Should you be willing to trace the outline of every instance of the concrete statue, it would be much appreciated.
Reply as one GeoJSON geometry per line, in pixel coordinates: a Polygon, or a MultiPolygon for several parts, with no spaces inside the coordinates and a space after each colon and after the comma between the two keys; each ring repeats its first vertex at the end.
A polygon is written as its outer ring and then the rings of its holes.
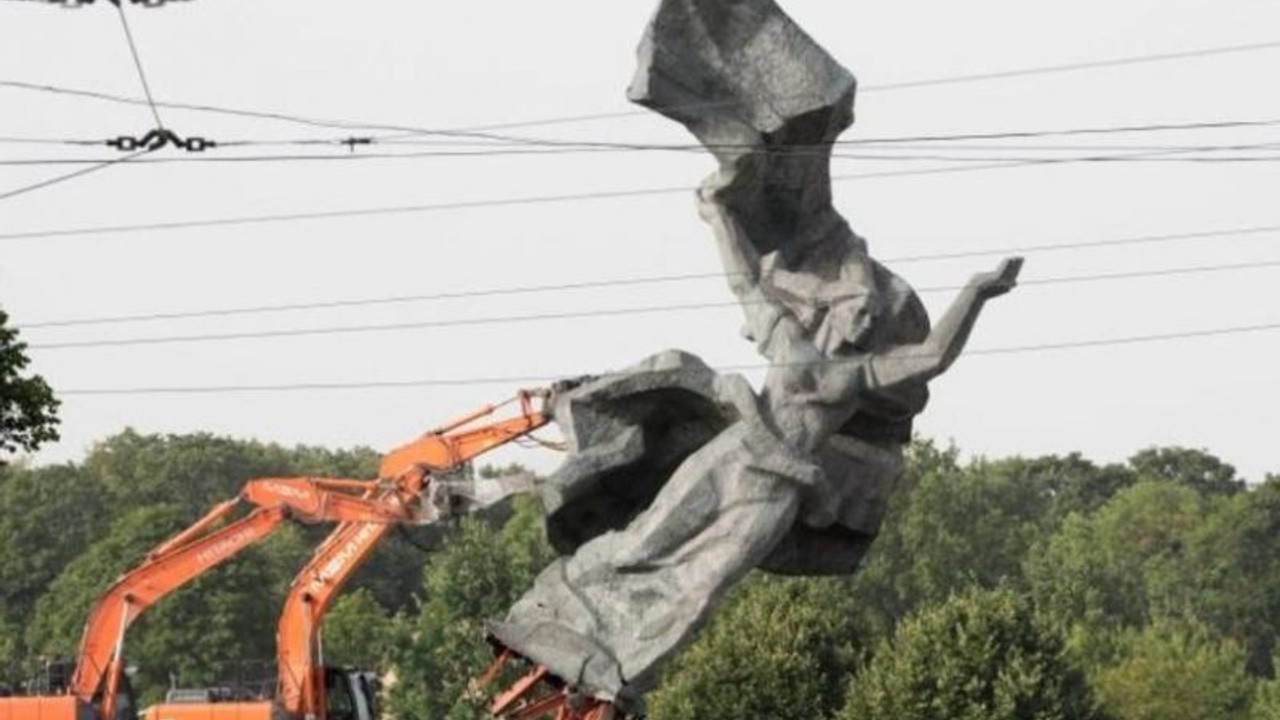
{"type": "Polygon", "coordinates": [[[770,0],[662,0],[642,42],[630,99],[684,125],[717,160],[720,169],[700,186],[697,207],[714,234],[729,284],[745,313],[744,335],[771,364],[759,392],[739,376],[718,374],[693,355],[677,351],[661,353],[625,370],[588,380],[558,395],[553,411],[568,440],[566,463],[539,488],[552,542],[562,554],[501,622],[490,623],[491,638],[584,694],[635,712],[663,663],[690,640],[727,590],[753,568],[784,574],[823,575],[852,573],[875,537],[902,465],[914,418],[926,406],[928,381],[947,370],[960,353],[985,302],[1013,289],[1022,263],[1017,257],[974,277],[934,327],[912,287],[871,257],[866,244],[831,205],[830,146],[852,122],[856,81],[770,0]]]}

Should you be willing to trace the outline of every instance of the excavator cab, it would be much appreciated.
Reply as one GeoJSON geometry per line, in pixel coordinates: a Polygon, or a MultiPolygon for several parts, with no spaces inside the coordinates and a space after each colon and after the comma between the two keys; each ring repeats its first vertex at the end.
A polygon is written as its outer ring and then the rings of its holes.
{"type": "MultiPolygon", "coordinates": [[[[136,675],[137,667],[127,666],[120,673],[116,690],[115,709],[113,720],[136,720],[139,711],[132,686],[132,678],[136,675]]],[[[60,694],[67,693],[68,683],[73,675],[74,663],[66,662],[51,665],[46,668],[45,675],[49,688],[60,694]]],[[[94,717],[101,718],[104,695],[104,691],[100,690],[93,696],[93,705],[96,710],[94,717]]]]}
{"type": "Polygon", "coordinates": [[[139,711],[131,681],[136,672],[136,668],[130,666],[121,675],[117,692],[115,715],[115,720],[134,720],[138,717],[139,711]]]}
{"type": "Polygon", "coordinates": [[[377,691],[379,682],[374,673],[344,668],[325,667],[324,671],[325,679],[325,698],[326,720],[377,720],[377,691]]]}

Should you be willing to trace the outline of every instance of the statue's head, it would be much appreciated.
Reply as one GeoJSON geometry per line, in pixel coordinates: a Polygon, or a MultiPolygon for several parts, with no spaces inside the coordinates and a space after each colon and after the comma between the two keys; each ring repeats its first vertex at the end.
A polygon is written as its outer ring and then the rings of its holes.
{"type": "Polygon", "coordinates": [[[828,356],[869,350],[874,328],[882,306],[875,277],[874,267],[868,256],[865,242],[854,233],[837,213],[833,212],[812,224],[804,235],[782,249],[765,255],[762,259],[761,289],[768,296],[786,306],[807,330],[809,338],[824,355],[828,356]]]}

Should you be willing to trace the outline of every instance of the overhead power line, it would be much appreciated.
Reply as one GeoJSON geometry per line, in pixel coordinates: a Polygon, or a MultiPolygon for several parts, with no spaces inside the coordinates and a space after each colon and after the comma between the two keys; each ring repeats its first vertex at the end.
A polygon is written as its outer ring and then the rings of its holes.
{"type": "MultiPolygon", "coordinates": [[[[1209,146],[1144,146],[1131,153],[1115,155],[1055,156],[1029,156],[1010,155],[989,157],[968,155],[944,155],[937,152],[971,151],[965,147],[943,147],[931,154],[903,154],[894,150],[911,150],[895,146],[878,146],[879,153],[832,153],[832,159],[867,161],[992,163],[1004,162],[1037,163],[1175,162],[1196,163],[1274,162],[1280,160],[1280,154],[1243,156],[1224,154],[1263,150],[1268,151],[1280,150],[1280,143],[1269,142],[1243,145],[1209,146]],[[1163,157],[1159,155],[1188,154],[1175,157],[1163,157]],[[1208,155],[1189,155],[1202,152],[1208,155]]],[[[615,148],[574,147],[570,148],[513,148],[473,150],[445,150],[324,154],[285,154],[221,156],[202,154],[173,157],[150,157],[133,160],[130,164],[218,164],[308,162],[359,162],[371,160],[518,157],[617,152],[615,148]]],[[[104,162],[101,158],[0,159],[0,166],[49,166],[98,164],[104,162]]],[[[1094,151],[1131,150],[1121,147],[1094,146],[1094,151]]],[[[1015,146],[1000,149],[1004,151],[1022,151],[1027,149],[1015,146]]]]}
{"type": "MultiPolygon", "coordinates": [[[[646,143],[531,137],[499,140],[452,138],[423,140],[416,134],[407,136],[402,134],[381,136],[276,139],[244,139],[222,140],[216,143],[217,148],[281,146],[330,146],[351,151],[357,146],[376,145],[392,147],[419,146],[497,150],[523,149],[527,147],[552,149],[559,152],[656,151],[704,151],[707,147],[696,143],[646,143]]],[[[1013,140],[1094,135],[1135,134],[1272,127],[1280,125],[1280,119],[1254,119],[1135,124],[1035,130],[970,133],[940,133],[847,139],[813,147],[822,151],[828,147],[883,146],[965,142],[983,140],[1013,140]]],[[[0,137],[0,143],[87,146],[105,146],[110,141],[73,138],[0,137]]],[[[1037,146],[1015,145],[983,149],[1090,150],[1094,151],[1164,149],[1168,146],[1155,147],[1096,146],[1037,146]]],[[[714,148],[737,148],[746,146],[739,144],[717,144],[714,148]]],[[[972,145],[959,145],[947,149],[955,150],[970,149],[972,145]]]]}
{"type": "Polygon", "coordinates": [[[1172,122],[1079,127],[1024,131],[1006,131],[939,134],[924,134],[857,139],[838,141],[837,145],[849,144],[856,145],[949,142],[1006,139],[1023,139],[1093,135],[1127,134],[1267,127],[1280,125],[1280,119],[1264,118],[1263,119],[1172,122]]]}
{"type": "Polygon", "coordinates": [[[25,144],[58,145],[88,146],[103,145],[103,141],[99,140],[59,138],[22,137],[8,136],[0,136],[0,144],[25,144]]]}
{"type": "MultiPolygon", "coordinates": [[[[388,324],[371,324],[186,335],[174,335],[30,344],[32,350],[55,350],[229,341],[428,329],[536,322],[560,320],[688,312],[739,307],[740,301],[713,302],[545,313],[405,322],[388,324]]],[[[1280,260],[1241,264],[1194,267],[1023,280],[1022,285],[1032,286],[1197,274],[1216,272],[1257,269],[1280,266],[1280,260]]],[[[927,293],[962,290],[965,286],[919,288],[920,293],[927,293]]]]}
{"type": "MultiPolygon", "coordinates": [[[[427,135],[464,136],[484,137],[490,131],[529,127],[556,125],[649,114],[643,110],[635,110],[567,116],[491,124],[455,129],[431,129],[387,123],[321,119],[285,113],[241,109],[205,104],[161,102],[158,107],[287,122],[318,127],[398,131],[427,135]]],[[[1280,40],[1260,43],[1203,48],[1179,52],[1145,55],[964,75],[943,77],[863,87],[861,92],[881,92],[1050,74],[1056,74],[1112,67],[1260,51],[1280,48],[1280,40]]],[[[146,105],[145,99],[95,91],[18,81],[0,80],[0,86],[82,97],[123,104],[146,105]]]]}
{"type": "Polygon", "coordinates": [[[417,214],[484,208],[552,204],[571,201],[629,198],[690,193],[692,188],[682,186],[616,191],[601,191],[492,200],[478,200],[341,210],[267,214],[194,220],[112,225],[7,233],[0,233],[0,241],[6,241],[148,232],[171,230],[239,226],[330,219],[417,214]]]}
{"type": "Polygon", "coordinates": [[[115,5],[141,85],[144,91],[146,102],[152,114],[156,129],[163,130],[165,126],[162,120],[153,95],[125,10],[125,3],[116,2],[115,5]]]}
{"type": "MultiPolygon", "coordinates": [[[[95,4],[96,0],[35,0],[72,9],[79,9],[85,6],[95,4]]],[[[140,5],[147,8],[157,8],[167,4],[179,0],[121,0],[136,5],[140,5]]]]}
{"type": "MultiPolygon", "coordinates": [[[[411,214],[492,207],[516,206],[677,194],[695,191],[692,187],[610,191],[560,195],[453,202],[440,204],[269,215],[146,224],[0,234],[0,241],[194,228],[401,214],[411,214]]],[[[1176,155],[1197,152],[1199,148],[1187,147],[1107,155],[980,161],[962,167],[952,166],[910,170],[891,170],[831,176],[831,182],[837,182],[1011,169],[1034,166],[1135,161],[1175,160],[1176,155]]],[[[0,195],[1,200],[70,180],[111,166],[133,162],[140,156],[159,148],[154,145],[128,156],[100,163],[75,172],[0,195]]],[[[1274,143],[1216,147],[1222,151],[1238,151],[1276,148],[1274,143]]],[[[1239,161],[1259,161],[1263,158],[1247,158],[1239,161]]]]}
{"type": "MultiPolygon", "coordinates": [[[[603,191],[504,198],[455,201],[427,204],[255,215],[197,220],[186,220],[4,233],[0,234],[0,241],[9,241],[204,228],[365,217],[417,214],[501,207],[533,206],[570,202],[665,196],[692,193],[697,189],[691,186],[669,186],[665,187],[625,190],[603,191]]],[[[979,163],[961,167],[944,167],[913,170],[893,170],[831,176],[832,183],[897,177],[934,175],[997,170],[1088,162],[1100,158],[1127,158],[1170,156],[1187,151],[1176,149],[1083,158],[1059,158],[991,163],[979,163]]]]}
{"type": "MultiPolygon", "coordinates": [[[[12,190],[0,194],[0,201],[2,201],[65,183],[83,176],[134,161],[155,148],[139,148],[127,155],[105,160],[94,161],[82,169],[12,190]]],[[[115,2],[116,8],[130,52],[154,119],[158,128],[164,128],[153,97],[124,8],[124,3],[115,2]]]]}
{"type": "MultiPolygon", "coordinates": [[[[1280,119],[1254,119],[1250,120],[1230,120],[1173,122],[1049,129],[1044,130],[921,134],[912,135],[845,139],[826,144],[810,146],[817,150],[824,150],[828,147],[955,142],[979,140],[1025,139],[1076,136],[1257,128],[1280,125],[1280,119]]],[[[646,143],[530,137],[515,140],[478,142],[429,140],[402,137],[376,140],[376,144],[391,145],[439,144],[443,142],[496,148],[519,147],[524,145],[592,149],[634,150],[638,149],[673,150],[739,149],[753,147],[745,144],[722,143],[706,146],[699,143],[652,144],[646,143]]]]}
{"type": "MultiPolygon", "coordinates": [[[[544,384],[568,377],[581,376],[581,372],[556,375],[536,375],[445,379],[441,378],[391,381],[327,383],[298,383],[266,385],[183,386],[118,388],[75,388],[59,391],[61,396],[118,396],[199,395],[241,393],[276,393],[280,392],[394,389],[490,385],[521,385],[544,384]]],[[[1205,338],[1255,334],[1280,330],[1280,323],[1272,323],[1155,334],[972,349],[965,356],[989,356],[1135,345],[1205,338]]],[[[719,372],[745,372],[769,369],[767,364],[745,364],[719,367],[719,372]]]]}
{"type": "Polygon", "coordinates": [[[869,87],[869,91],[894,91],[1018,78],[1051,74],[1058,74],[1122,66],[1163,62],[1249,52],[1280,49],[1280,40],[1258,43],[1195,49],[1185,51],[1114,58],[1105,60],[1076,62],[1004,71],[989,72],[885,84],[869,87]]]}
{"type": "MultiPolygon", "coordinates": [[[[594,280],[566,283],[492,288],[474,290],[367,298],[357,298],[185,311],[46,320],[21,324],[22,330],[113,324],[145,321],[178,320],[263,314],[324,309],[338,309],[473,298],[508,296],[660,284],[711,279],[723,280],[729,276],[722,271],[594,280]]],[[[1077,249],[1164,243],[1280,233],[1279,225],[1275,225],[1130,237],[1093,241],[1073,241],[984,249],[974,249],[935,254],[885,258],[883,262],[892,264],[999,255],[1011,255],[1077,249]]],[[[1227,265],[1198,268],[1144,271],[1138,276],[1241,269],[1272,264],[1249,263],[1244,265],[1227,265]]],[[[1023,285],[1038,282],[1024,280],[1023,285]]],[[[1120,273],[1125,277],[1133,277],[1128,273],[1120,273]]]]}
{"type": "MultiPolygon", "coordinates": [[[[939,155],[866,155],[834,154],[832,159],[883,162],[990,163],[1050,164],[1054,163],[1077,164],[1102,163],[1176,163],[1229,165],[1243,163],[1268,163],[1280,160],[1280,154],[1262,155],[1192,156],[1171,157],[1113,156],[1058,157],[1052,156],[971,156],[939,155]]],[[[1280,149],[1280,145],[1270,144],[1255,146],[1259,149],[1280,149]]],[[[1165,152],[1201,152],[1188,149],[1160,151],[1165,152]]]]}
{"type": "MultiPolygon", "coordinates": [[[[154,104],[160,108],[198,112],[228,116],[279,121],[327,129],[360,130],[379,130],[416,135],[427,135],[494,140],[519,140],[489,133],[443,129],[439,130],[378,123],[367,123],[311,118],[286,113],[240,109],[207,104],[183,103],[163,101],[154,104]]],[[[146,99],[111,93],[54,85],[11,80],[0,80],[0,88],[8,88],[90,99],[128,105],[149,105],[146,99]]]]}
{"type": "MultiPolygon", "coordinates": [[[[862,93],[889,92],[932,87],[1054,74],[1059,74],[1121,66],[1154,63],[1275,49],[1280,47],[1280,40],[1261,43],[1203,48],[1180,52],[1133,56],[1097,61],[1078,62],[1001,71],[942,77],[892,83],[867,85],[859,88],[862,93]]],[[[608,120],[644,115],[649,111],[641,110],[628,110],[503,123],[474,126],[468,129],[475,131],[490,131],[608,120]]]]}
{"type": "Polygon", "coordinates": [[[6,200],[39,190],[57,185],[121,164],[131,162],[152,150],[144,149],[128,155],[113,159],[99,162],[66,174],[61,175],[0,193],[0,201],[6,200]]]}

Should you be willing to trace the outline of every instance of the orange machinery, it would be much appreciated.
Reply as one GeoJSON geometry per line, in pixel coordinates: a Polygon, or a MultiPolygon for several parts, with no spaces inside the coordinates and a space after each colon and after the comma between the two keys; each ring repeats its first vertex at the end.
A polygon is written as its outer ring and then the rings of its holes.
{"type": "MultiPolygon", "coordinates": [[[[423,523],[438,520],[442,511],[437,502],[421,502],[432,473],[454,469],[479,454],[527,434],[549,422],[545,414],[532,408],[533,397],[548,398],[548,391],[520,392],[521,416],[470,430],[461,429],[500,408],[491,405],[435,430],[384,457],[376,481],[310,478],[272,478],[249,481],[239,497],[219,505],[195,524],[151,551],[140,565],[119,578],[95,604],[85,625],[73,675],[63,695],[0,698],[0,720],[131,720],[137,711],[123,681],[125,630],[152,604],[266,537],[291,517],[307,522],[341,522],[291,588],[280,631],[280,693],[295,717],[324,718],[324,669],[314,662],[320,619],[342,584],[394,523],[423,523]],[[256,507],[247,516],[216,529],[243,502],[256,507]],[[309,590],[298,589],[304,579],[309,590]]],[[[147,716],[178,720],[164,705],[147,716]]],[[[240,717],[206,709],[207,713],[181,717],[240,717]]],[[[277,718],[269,713],[242,717],[277,718]]]]}
{"type": "MultiPolygon", "coordinates": [[[[324,666],[320,636],[323,618],[336,595],[391,529],[387,523],[356,520],[342,523],[319,547],[291,585],[277,629],[278,686],[275,701],[235,702],[170,702],[150,707],[140,715],[145,720],[373,720],[377,717],[372,673],[324,666]]],[[[425,496],[441,517],[450,514],[451,494],[429,483],[433,476],[450,473],[479,455],[530,433],[549,422],[547,415],[533,407],[533,397],[548,399],[547,391],[523,392],[517,396],[521,411],[515,417],[481,425],[474,424],[495,412],[501,406],[488,406],[434,430],[385,457],[378,472],[382,478],[397,477],[398,481],[376,493],[373,502],[397,506],[425,496]]]]}
{"type": "Polygon", "coordinates": [[[354,519],[383,523],[413,520],[411,507],[389,508],[350,494],[354,489],[367,494],[370,482],[300,478],[273,478],[250,481],[238,498],[220,504],[198,522],[151,551],[143,562],[117,579],[92,607],[83,634],[73,674],[63,696],[0,698],[0,720],[68,720],[132,718],[131,697],[121,692],[125,631],[149,606],[250,546],[266,538],[290,517],[313,522],[354,519]],[[244,503],[256,506],[247,516],[217,529],[212,528],[244,503]]]}

